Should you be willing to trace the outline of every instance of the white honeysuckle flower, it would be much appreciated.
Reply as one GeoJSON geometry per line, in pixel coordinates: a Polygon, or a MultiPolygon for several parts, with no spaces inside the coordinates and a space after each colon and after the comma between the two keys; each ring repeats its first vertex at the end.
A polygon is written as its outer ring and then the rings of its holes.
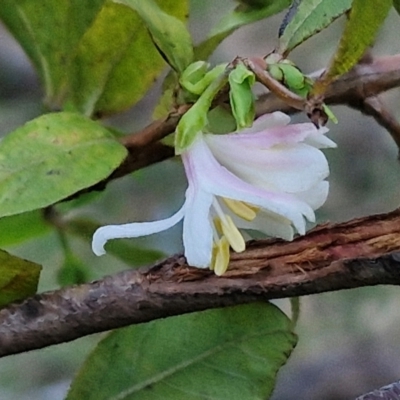
{"type": "Polygon", "coordinates": [[[329,173],[327,160],[319,148],[336,147],[335,143],[323,135],[328,131],[325,127],[317,130],[312,123],[307,123],[288,125],[291,119],[280,111],[257,118],[251,128],[235,133],[223,135],[199,134],[193,143],[181,154],[188,181],[188,187],[183,205],[179,211],[169,218],[158,221],[105,226],[98,229],[94,234],[92,247],[95,254],[100,255],[105,253],[104,246],[108,240],[118,238],[130,238],[153,234],[168,229],[183,219],[183,241],[186,259],[189,265],[201,268],[211,267],[219,276],[228,268],[230,248],[237,253],[245,250],[245,241],[238,228],[256,229],[268,235],[292,241],[295,228],[300,235],[306,232],[306,221],[315,222],[314,210],[320,207],[327,199],[329,183],[325,180],[329,173]]]}

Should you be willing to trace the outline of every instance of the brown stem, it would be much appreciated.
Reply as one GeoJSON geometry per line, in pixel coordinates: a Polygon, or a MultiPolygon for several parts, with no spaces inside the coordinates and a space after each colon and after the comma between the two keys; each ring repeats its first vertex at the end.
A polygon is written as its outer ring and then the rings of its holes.
{"type": "Polygon", "coordinates": [[[253,72],[257,80],[265,86],[276,96],[280,99],[286,104],[295,109],[302,111],[305,109],[306,102],[305,99],[297,95],[291,91],[270,75],[268,71],[257,63],[247,59],[242,60],[249,70],[253,72]]]}
{"type": "MultiPolygon", "coordinates": [[[[400,86],[400,54],[392,56],[388,56],[375,59],[370,62],[358,65],[351,71],[332,83],[325,94],[325,104],[341,104],[348,105],[350,100],[354,98],[365,98],[370,97],[400,86]]],[[[292,107],[276,97],[273,93],[267,93],[259,98],[257,102],[257,116],[279,110],[288,113],[292,113],[297,112],[297,109],[292,107]]],[[[313,78],[318,76],[324,71],[319,71],[311,75],[313,78]]]]}
{"type": "Polygon", "coordinates": [[[136,133],[133,133],[125,136],[121,139],[121,143],[125,145],[129,149],[140,149],[149,145],[157,141],[162,139],[168,135],[174,132],[177,125],[182,115],[191,107],[188,105],[183,106],[177,111],[171,114],[165,118],[160,119],[153,122],[142,130],[136,133]]]}
{"type": "Polygon", "coordinates": [[[9,305],[0,311],[0,357],[72,340],[93,333],[175,315],[254,301],[305,295],[350,288],[382,284],[400,284],[400,209],[387,214],[366,217],[340,224],[320,226],[292,242],[276,240],[263,240],[249,242],[245,253],[233,254],[228,272],[222,277],[215,276],[211,271],[193,268],[187,265],[183,256],[174,256],[151,267],[123,272],[92,283],[62,289],[37,295],[22,302],[9,305]]]}

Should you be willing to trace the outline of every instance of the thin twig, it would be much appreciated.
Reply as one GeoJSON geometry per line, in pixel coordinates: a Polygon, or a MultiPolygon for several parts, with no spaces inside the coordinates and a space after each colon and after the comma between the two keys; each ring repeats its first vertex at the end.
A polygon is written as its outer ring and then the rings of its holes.
{"type": "Polygon", "coordinates": [[[286,104],[293,108],[301,111],[305,111],[306,100],[291,91],[271,76],[267,70],[263,68],[257,63],[249,59],[243,59],[242,61],[247,67],[247,68],[253,72],[257,80],[265,86],[276,96],[286,104]]]}
{"type": "MultiPolygon", "coordinates": [[[[392,56],[387,56],[375,59],[370,62],[358,65],[351,71],[344,75],[330,86],[325,94],[325,103],[335,105],[337,104],[348,105],[350,100],[354,98],[365,98],[377,95],[386,91],[400,86],[400,54],[392,56]]],[[[257,115],[261,115],[279,110],[291,114],[299,111],[276,97],[273,93],[268,93],[259,97],[257,101],[257,115]]],[[[322,74],[324,70],[320,70],[310,75],[312,77],[316,77],[322,74]]]]}
{"type": "Polygon", "coordinates": [[[120,140],[123,145],[129,149],[140,149],[149,145],[162,139],[168,135],[174,132],[179,121],[182,116],[190,107],[190,105],[185,105],[181,107],[177,111],[172,113],[165,118],[160,119],[153,122],[140,131],[135,133],[130,134],[125,136],[120,140]]]}

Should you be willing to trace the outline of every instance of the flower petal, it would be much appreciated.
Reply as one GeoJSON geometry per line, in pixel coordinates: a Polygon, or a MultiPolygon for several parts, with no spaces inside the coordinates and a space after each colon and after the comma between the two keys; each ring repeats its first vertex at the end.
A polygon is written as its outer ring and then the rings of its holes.
{"type": "Polygon", "coordinates": [[[253,133],[244,133],[221,135],[213,135],[211,134],[205,135],[205,139],[213,152],[222,146],[227,147],[232,151],[243,146],[247,146],[253,149],[256,148],[269,148],[275,145],[291,144],[306,141],[307,137],[311,137],[309,145],[319,144],[322,140],[323,134],[327,132],[327,128],[320,128],[319,130],[311,123],[302,123],[300,124],[296,124],[271,128],[253,133]]]}
{"type": "Polygon", "coordinates": [[[92,249],[95,254],[99,256],[105,254],[104,245],[108,240],[120,238],[131,238],[149,235],[166,230],[175,225],[184,217],[185,204],[177,213],[166,219],[150,222],[131,223],[119,225],[110,225],[99,228],[94,234],[92,242],[92,249]]]}
{"type": "Polygon", "coordinates": [[[328,130],[327,128],[323,127],[320,128],[320,129],[315,132],[310,134],[304,141],[306,143],[315,147],[319,149],[324,148],[335,148],[337,147],[336,143],[324,135],[328,130]]]}
{"type": "Polygon", "coordinates": [[[223,146],[214,149],[213,154],[219,163],[223,165],[234,174],[245,181],[251,184],[267,190],[280,191],[291,193],[302,192],[308,190],[329,175],[329,170],[327,161],[324,155],[321,151],[303,143],[289,145],[275,146],[269,149],[253,148],[251,149],[245,146],[239,147],[234,151],[230,148],[223,146]]]}
{"type": "Polygon", "coordinates": [[[211,262],[213,239],[213,232],[210,217],[210,209],[214,195],[201,189],[197,180],[197,176],[193,173],[192,160],[187,153],[183,153],[182,157],[189,183],[189,186],[186,192],[185,211],[185,216],[183,226],[183,241],[185,252],[185,256],[189,265],[201,268],[209,267],[211,262]]]}
{"type": "Polygon", "coordinates": [[[296,197],[301,200],[307,202],[313,210],[315,210],[322,206],[325,202],[327,198],[329,189],[329,183],[326,181],[322,181],[315,186],[304,192],[296,193],[296,197]]]}
{"type": "Polygon", "coordinates": [[[252,127],[241,130],[241,134],[246,134],[258,132],[264,130],[275,127],[288,125],[290,121],[290,117],[282,112],[277,111],[272,113],[262,115],[254,121],[252,127]]]}
{"type": "Polygon", "coordinates": [[[236,217],[234,221],[239,228],[257,230],[269,236],[279,238],[290,241],[293,240],[294,233],[293,229],[291,225],[291,221],[281,216],[264,210],[260,210],[254,220],[250,222],[242,220],[236,217]]]}
{"type": "Polygon", "coordinates": [[[254,205],[261,207],[283,216],[292,221],[299,233],[304,234],[305,230],[305,223],[303,215],[312,221],[315,217],[312,208],[306,203],[299,200],[293,195],[282,193],[275,193],[254,186],[240,179],[219,164],[212,154],[206,143],[200,137],[195,145],[188,151],[188,155],[191,159],[192,171],[197,177],[198,182],[205,191],[219,196],[247,202],[254,205]]]}

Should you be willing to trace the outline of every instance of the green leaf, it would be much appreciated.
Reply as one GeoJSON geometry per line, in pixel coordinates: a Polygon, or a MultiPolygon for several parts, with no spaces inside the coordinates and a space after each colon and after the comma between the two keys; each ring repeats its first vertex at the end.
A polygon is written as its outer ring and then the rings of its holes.
{"type": "Polygon", "coordinates": [[[43,84],[45,92],[45,102],[51,107],[56,108],[61,106],[61,101],[67,89],[67,80],[70,58],[80,38],[92,21],[103,4],[104,0],[83,1],[79,0],[46,0],[46,2],[37,2],[29,0],[2,0],[0,10],[0,18],[18,41],[29,57],[38,72],[43,84]]]}
{"type": "MultiPolygon", "coordinates": [[[[161,251],[140,247],[132,243],[132,240],[114,240],[107,243],[107,253],[111,254],[124,262],[131,267],[138,267],[150,264],[165,257],[165,254],[161,251]]],[[[90,243],[91,243],[94,232],[102,225],[88,219],[73,219],[68,222],[67,229],[71,233],[90,243]]]]}
{"type": "Polygon", "coordinates": [[[0,250],[0,307],[4,307],[8,303],[26,298],[35,294],[37,289],[41,266],[35,263],[13,256],[2,250],[0,250]]]}
{"type": "Polygon", "coordinates": [[[388,13],[392,6],[392,0],[384,0],[377,2],[373,0],[353,0],[352,7],[336,53],[328,69],[316,83],[314,88],[313,93],[318,95],[324,92],[326,87],[333,81],[354,67],[374,40],[379,29],[385,20],[388,13]]]}
{"type": "Polygon", "coordinates": [[[168,63],[178,72],[183,72],[186,68],[193,60],[193,49],[190,35],[182,21],[164,12],[158,7],[156,3],[151,0],[114,0],[115,2],[127,5],[136,11],[144,21],[150,33],[155,44],[168,63]]]}
{"type": "MultiPolygon", "coordinates": [[[[95,114],[100,115],[116,113],[129,107],[136,103],[152,85],[164,67],[165,63],[154,44],[147,28],[141,17],[137,13],[121,4],[107,2],[97,16],[95,20],[82,37],[72,63],[71,72],[72,91],[69,100],[71,106],[87,115],[95,114]]],[[[186,19],[188,10],[188,1],[160,0],[158,2],[165,13],[172,14],[180,20],[186,19]]],[[[177,21],[173,16],[167,16],[173,19],[177,21]]],[[[148,4],[147,1],[140,4],[148,4]]]]}
{"type": "Polygon", "coordinates": [[[291,330],[291,321],[276,307],[265,302],[245,305],[213,310],[154,321],[150,323],[133,326],[113,332],[101,342],[86,361],[71,388],[66,400],[103,400],[108,399],[131,400],[153,399],[174,400],[189,400],[212,399],[224,400],[267,399],[274,387],[277,371],[286,361],[296,342],[296,336],[291,330]]]}
{"type": "Polygon", "coordinates": [[[393,0],[393,5],[395,9],[397,12],[398,13],[400,14],[400,0],[393,0]]]}
{"type": "Polygon", "coordinates": [[[284,31],[279,40],[279,53],[286,55],[297,46],[310,37],[329,26],[333,21],[351,8],[352,0],[303,0],[299,5],[295,14],[284,30],[284,31]]]}
{"type": "MultiPolygon", "coordinates": [[[[165,62],[159,54],[144,23],[137,13],[121,5],[102,0],[48,0],[38,3],[31,0],[2,0],[0,10],[0,18],[25,50],[40,75],[46,94],[45,103],[52,109],[65,109],[79,111],[87,115],[100,115],[116,113],[129,107],[138,101],[151,86],[165,66],[165,62]]],[[[188,0],[157,0],[163,11],[176,17],[181,20],[186,20],[188,12],[188,0]]]]}
{"type": "Polygon", "coordinates": [[[118,167],[125,158],[127,153],[126,149],[113,138],[112,134],[98,123],[77,114],[64,112],[44,115],[29,122],[6,136],[0,143],[0,216],[12,215],[45,207],[69,196],[106,178],[118,167]]]}
{"type": "Polygon", "coordinates": [[[45,234],[50,232],[51,228],[49,224],[45,222],[41,210],[33,211],[11,216],[0,218],[0,247],[10,246],[19,244],[25,241],[45,234]]]}
{"type": "Polygon", "coordinates": [[[239,5],[231,12],[223,17],[215,28],[210,33],[207,39],[195,47],[195,60],[206,60],[223,40],[235,31],[241,27],[264,19],[280,12],[289,6],[292,0],[275,0],[273,1],[265,1],[263,5],[257,4],[239,5]]]}

